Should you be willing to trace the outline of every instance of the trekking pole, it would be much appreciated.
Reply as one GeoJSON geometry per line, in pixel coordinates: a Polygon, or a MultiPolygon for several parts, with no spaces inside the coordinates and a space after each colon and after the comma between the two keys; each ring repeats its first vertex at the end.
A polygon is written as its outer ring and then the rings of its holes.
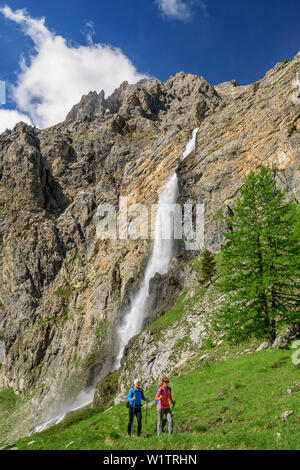
{"type": "Polygon", "coordinates": [[[148,407],[148,402],[147,400],[146,407],[146,418],[145,422],[147,425],[147,421],[148,407]]]}
{"type": "Polygon", "coordinates": [[[133,431],[133,425],[134,417],[135,403],[132,408],[133,410],[132,416],[131,427],[131,435],[133,431]]]}
{"type": "Polygon", "coordinates": [[[172,411],[172,425],[174,429],[174,417],[173,413],[174,407],[176,402],[174,401],[173,400],[172,411]]]}
{"type": "Polygon", "coordinates": [[[146,438],[147,436],[147,421],[148,407],[148,400],[146,403],[146,415],[145,422],[146,434],[146,438]]]}
{"type": "MultiPolygon", "coordinates": [[[[131,433],[132,431],[132,430],[134,418],[135,403],[135,399],[133,402],[133,413],[131,425],[131,433]]],[[[135,392],[134,395],[135,396],[136,396],[135,392]]]]}

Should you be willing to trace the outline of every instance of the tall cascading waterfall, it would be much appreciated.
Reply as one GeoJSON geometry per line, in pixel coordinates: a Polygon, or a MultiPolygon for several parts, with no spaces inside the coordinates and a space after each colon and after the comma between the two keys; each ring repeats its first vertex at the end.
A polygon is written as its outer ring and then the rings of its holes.
{"type": "MultiPolygon", "coordinates": [[[[146,268],[143,284],[142,285],[133,299],[130,310],[125,315],[117,331],[118,351],[113,368],[115,370],[119,368],[125,347],[128,343],[130,339],[141,331],[146,312],[145,306],[148,295],[150,281],[156,273],[163,274],[168,272],[169,263],[174,252],[174,239],[172,226],[166,227],[164,221],[169,221],[170,225],[173,225],[173,220],[174,212],[171,207],[176,204],[179,193],[179,186],[176,171],[168,179],[164,189],[159,196],[158,207],[155,224],[153,251],[146,268]],[[163,239],[162,235],[169,235],[163,239]]],[[[64,404],[59,411],[57,409],[57,414],[34,428],[30,434],[43,431],[49,427],[59,423],[64,420],[67,414],[82,408],[92,403],[97,385],[96,379],[91,386],[81,391],[72,403],[64,404]]],[[[192,137],[187,144],[181,158],[183,160],[195,149],[196,139],[198,128],[193,131],[192,137]]]]}
{"type": "MultiPolygon", "coordinates": [[[[147,312],[145,307],[149,291],[150,280],[158,273],[162,275],[167,273],[170,261],[174,251],[174,230],[173,221],[176,216],[172,207],[176,204],[179,193],[179,188],[177,175],[175,171],[169,178],[162,193],[159,195],[158,208],[155,224],[154,241],[153,251],[147,265],[143,282],[137,293],[133,299],[130,309],[124,317],[117,331],[118,351],[115,361],[114,368],[115,370],[119,368],[125,347],[132,338],[140,332],[147,312]],[[167,222],[170,227],[165,227],[167,222]],[[167,235],[166,239],[163,235],[167,235]]],[[[184,159],[195,149],[196,139],[198,128],[193,131],[192,137],[188,142],[181,158],[184,159]]]]}
{"type": "Polygon", "coordinates": [[[158,208],[155,225],[154,240],[154,244],[153,251],[146,268],[144,279],[142,285],[133,299],[130,310],[125,316],[122,323],[119,327],[117,332],[118,352],[113,368],[118,369],[123,355],[124,349],[130,339],[141,331],[146,312],[145,305],[148,294],[150,281],[156,273],[163,274],[167,273],[170,260],[172,256],[174,240],[171,227],[164,227],[166,235],[169,228],[169,239],[164,239],[161,232],[163,224],[167,221],[172,224],[173,214],[170,206],[176,203],[178,196],[178,182],[176,173],[174,173],[167,182],[165,189],[159,197],[158,208]]]}

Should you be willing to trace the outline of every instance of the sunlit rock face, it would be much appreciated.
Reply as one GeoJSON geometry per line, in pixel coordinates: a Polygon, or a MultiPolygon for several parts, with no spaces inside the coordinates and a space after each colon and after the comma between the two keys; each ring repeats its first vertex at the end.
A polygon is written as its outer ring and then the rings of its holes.
{"type": "MultiPolygon", "coordinates": [[[[236,196],[245,176],[262,165],[279,167],[278,184],[300,201],[300,107],[291,100],[294,91],[292,84],[300,64],[299,54],[289,64],[278,63],[258,84],[239,87],[235,81],[213,87],[202,77],[181,72],[164,83],[154,79],[143,80],[135,85],[124,83],[109,97],[93,92],[83,98],[68,114],[66,121],[48,129],[39,130],[22,123],[0,135],[0,340],[5,343],[6,361],[0,365],[0,388],[13,387],[16,393],[26,396],[34,392],[22,417],[22,426],[17,428],[18,435],[24,433],[60,402],[73,399],[83,389],[111,370],[118,322],[130,304],[131,298],[138,289],[153,246],[152,239],[118,239],[101,240],[97,237],[98,207],[102,204],[111,204],[118,215],[120,196],[127,196],[127,204],[144,204],[148,209],[158,201],[159,193],[172,173],[176,170],[179,183],[179,202],[205,205],[205,244],[216,252],[222,245],[223,216],[234,206],[236,196]],[[196,126],[198,130],[195,149],[183,160],[179,159],[196,126]]],[[[177,266],[169,277],[165,275],[152,281],[149,315],[154,318],[166,310],[187,280],[180,265],[187,255],[183,242],[172,263],[177,266]]]]}

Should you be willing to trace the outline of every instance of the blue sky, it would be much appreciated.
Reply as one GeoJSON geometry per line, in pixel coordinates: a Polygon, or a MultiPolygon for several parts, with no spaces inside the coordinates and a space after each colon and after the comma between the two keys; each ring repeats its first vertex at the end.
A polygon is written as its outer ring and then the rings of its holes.
{"type": "Polygon", "coordinates": [[[92,87],[98,91],[102,88],[108,93],[124,79],[135,80],[144,75],[153,76],[164,81],[180,70],[204,76],[212,85],[235,78],[241,84],[246,84],[260,79],[276,62],[291,58],[300,50],[300,2],[296,0],[250,0],[66,0],[62,1],[0,0],[0,7],[9,6],[12,13],[0,12],[0,79],[7,82],[9,91],[6,105],[0,107],[0,130],[20,116],[13,115],[14,110],[27,115],[31,122],[41,127],[45,127],[61,120],[70,106],[92,87]],[[18,9],[27,9],[27,17],[12,17],[18,9]],[[45,17],[44,27],[37,21],[45,17]],[[24,65],[21,73],[20,61],[23,56],[24,65]],[[60,106],[54,104],[57,95],[60,106]],[[43,70],[47,80],[42,75],[43,70]]]}

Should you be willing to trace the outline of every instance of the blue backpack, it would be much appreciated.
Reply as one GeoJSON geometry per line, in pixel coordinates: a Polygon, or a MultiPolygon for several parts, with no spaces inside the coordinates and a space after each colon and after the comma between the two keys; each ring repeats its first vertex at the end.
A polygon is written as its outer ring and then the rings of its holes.
{"type": "MultiPolygon", "coordinates": [[[[163,387],[158,387],[158,388],[155,393],[155,403],[158,404],[159,404],[159,400],[156,400],[156,395],[159,389],[163,387]]],[[[165,389],[167,396],[168,397],[169,397],[168,390],[169,389],[165,389]]]]}

